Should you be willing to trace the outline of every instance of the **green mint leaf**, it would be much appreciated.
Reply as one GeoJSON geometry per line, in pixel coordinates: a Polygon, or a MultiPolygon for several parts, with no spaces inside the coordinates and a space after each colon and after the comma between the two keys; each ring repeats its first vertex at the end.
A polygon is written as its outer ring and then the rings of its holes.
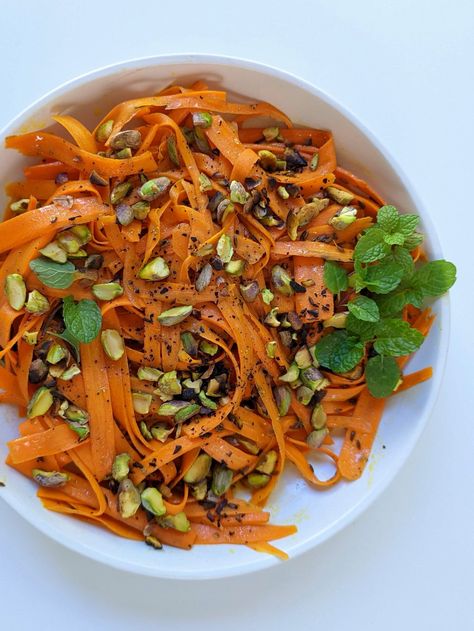
{"type": "Polygon", "coordinates": [[[374,347],[377,352],[382,355],[397,356],[403,356],[411,353],[418,349],[424,341],[424,337],[421,332],[413,328],[406,322],[400,319],[391,318],[383,320],[378,323],[376,330],[376,340],[374,343],[374,347]]]}
{"type": "Polygon", "coordinates": [[[392,291],[399,285],[404,273],[403,269],[397,262],[390,258],[387,258],[376,265],[365,268],[364,274],[362,280],[364,287],[377,294],[386,294],[392,291]]]}
{"type": "Polygon", "coordinates": [[[414,214],[407,214],[403,215],[400,215],[397,230],[399,232],[406,237],[411,236],[415,230],[419,222],[419,217],[414,214]]]}
{"type": "Polygon", "coordinates": [[[346,290],[348,286],[348,281],[347,272],[338,264],[332,261],[326,261],[324,265],[323,279],[326,286],[333,294],[338,294],[342,291],[346,290]]]}
{"type": "Polygon", "coordinates": [[[85,299],[76,303],[72,297],[68,296],[63,301],[63,318],[68,334],[73,336],[77,340],[82,343],[89,343],[95,339],[99,333],[102,323],[102,317],[100,309],[95,301],[85,299]]]}
{"type": "Polygon", "coordinates": [[[354,256],[359,262],[366,263],[376,261],[385,257],[390,251],[390,246],[384,241],[385,233],[382,229],[375,227],[365,233],[359,240],[354,251],[354,256]]]}
{"type": "Polygon", "coordinates": [[[422,243],[424,239],[423,235],[415,232],[412,235],[405,237],[404,247],[410,251],[414,250],[414,249],[422,243]]]}
{"type": "Polygon", "coordinates": [[[392,260],[399,264],[403,269],[403,278],[410,278],[414,272],[415,268],[414,262],[409,251],[405,247],[395,246],[393,249],[391,256],[392,260]]]}
{"type": "Polygon", "coordinates": [[[60,263],[44,258],[38,258],[30,261],[29,267],[36,275],[41,282],[45,285],[52,288],[64,289],[69,288],[75,279],[75,274],[76,270],[72,262],[60,263]]]}
{"type": "Polygon", "coordinates": [[[365,369],[366,382],[370,393],[377,398],[383,398],[389,396],[393,391],[399,381],[401,374],[400,368],[396,362],[392,357],[387,357],[380,355],[376,355],[368,360],[365,369]]]}
{"type": "Polygon", "coordinates": [[[319,363],[334,372],[341,373],[347,372],[356,366],[362,360],[364,353],[364,345],[355,337],[350,335],[344,330],[340,330],[327,335],[320,340],[316,345],[316,357],[319,363]]]}
{"type": "Polygon", "coordinates": [[[360,320],[371,322],[375,322],[379,320],[379,310],[376,302],[373,300],[363,295],[359,295],[353,300],[349,302],[347,306],[350,313],[360,320]]]}
{"type": "Polygon", "coordinates": [[[386,232],[389,233],[395,232],[397,230],[399,223],[399,214],[396,208],[390,205],[387,205],[380,208],[377,214],[377,223],[380,228],[386,232]]]}
{"type": "Polygon", "coordinates": [[[381,317],[385,317],[394,316],[400,314],[403,309],[406,305],[411,304],[418,308],[422,308],[423,298],[424,296],[422,291],[411,287],[401,288],[403,287],[398,287],[395,291],[385,295],[378,296],[376,301],[380,312],[381,317]]]}
{"type": "Polygon", "coordinates": [[[445,293],[454,283],[456,279],[456,268],[454,264],[444,260],[437,260],[426,263],[415,272],[413,280],[413,285],[422,291],[426,296],[439,296],[445,293]]]}
{"type": "Polygon", "coordinates": [[[405,238],[403,234],[399,232],[395,232],[391,234],[386,234],[384,238],[385,242],[386,243],[390,245],[403,245],[404,243],[405,238]]]}
{"type": "Polygon", "coordinates": [[[349,313],[346,320],[346,329],[349,334],[359,337],[361,342],[366,342],[370,340],[374,339],[375,335],[376,327],[376,323],[364,321],[357,318],[351,313],[349,313]]]}

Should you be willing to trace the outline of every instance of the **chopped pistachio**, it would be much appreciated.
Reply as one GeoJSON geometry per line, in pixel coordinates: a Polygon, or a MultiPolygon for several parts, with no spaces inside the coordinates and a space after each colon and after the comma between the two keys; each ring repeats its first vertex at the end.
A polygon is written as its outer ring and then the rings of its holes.
{"type": "Polygon", "coordinates": [[[275,358],[277,348],[277,344],[276,341],[272,340],[266,344],[266,353],[268,357],[272,359],[275,358]]]}
{"type": "Polygon", "coordinates": [[[79,240],[82,246],[86,244],[92,239],[92,234],[89,228],[85,225],[78,225],[71,228],[70,232],[76,236],[79,240]]]}
{"type": "Polygon", "coordinates": [[[105,178],[100,175],[97,171],[93,170],[92,170],[89,176],[89,181],[95,186],[99,186],[103,187],[108,185],[108,179],[105,178]]]}
{"type": "Polygon", "coordinates": [[[44,296],[37,290],[34,290],[28,293],[28,299],[26,303],[26,310],[30,313],[37,314],[37,315],[46,313],[49,310],[50,306],[48,299],[44,296]]]}
{"type": "Polygon", "coordinates": [[[155,382],[159,380],[163,373],[161,370],[151,367],[142,367],[142,366],[138,368],[137,375],[140,380],[143,380],[155,382]]]}
{"type": "Polygon", "coordinates": [[[228,199],[223,199],[218,205],[216,211],[216,216],[217,222],[221,225],[223,225],[226,219],[235,211],[235,207],[233,203],[228,199]]]}
{"type": "Polygon", "coordinates": [[[53,396],[50,389],[42,385],[33,395],[28,404],[27,409],[27,418],[31,419],[46,414],[53,404],[53,396]]]}
{"type": "Polygon", "coordinates": [[[176,144],[176,140],[174,135],[170,135],[167,140],[167,149],[169,157],[171,161],[174,165],[179,167],[180,165],[179,157],[176,144]]]}
{"type": "Polygon", "coordinates": [[[258,154],[260,163],[263,169],[269,171],[273,171],[277,169],[277,159],[276,155],[272,152],[267,150],[262,150],[258,152],[258,154]]]}
{"type": "Polygon", "coordinates": [[[6,297],[11,308],[17,311],[21,310],[24,307],[26,299],[26,286],[23,278],[20,274],[15,273],[7,275],[4,286],[6,297]]]}
{"type": "Polygon", "coordinates": [[[127,226],[131,224],[134,219],[134,212],[131,206],[125,203],[121,203],[116,206],[115,211],[116,219],[120,225],[127,226]]]}
{"type": "Polygon", "coordinates": [[[324,428],[314,430],[307,436],[306,441],[309,447],[315,449],[320,447],[323,443],[325,438],[328,434],[328,430],[327,427],[322,427],[324,428]]]}
{"type": "Polygon", "coordinates": [[[180,423],[186,421],[194,416],[199,413],[201,406],[197,404],[191,403],[186,406],[182,408],[176,413],[174,418],[176,423],[180,423]]]}
{"type": "Polygon", "coordinates": [[[171,400],[171,401],[163,403],[158,410],[157,414],[160,416],[169,416],[174,417],[180,410],[190,405],[188,401],[175,400],[171,400]]]}
{"type": "Polygon", "coordinates": [[[94,296],[100,300],[107,301],[113,300],[113,299],[122,295],[123,293],[123,288],[119,283],[115,282],[105,283],[97,284],[93,285],[91,289],[94,296]]]}
{"type": "Polygon", "coordinates": [[[333,186],[328,186],[325,190],[329,197],[335,201],[339,204],[345,206],[351,203],[354,198],[354,194],[348,191],[343,190],[333,186]]]}
{"type": "Polygon", "coordinates": [[[142,267],[138,273],[138,277],[143,280],[152,281],[162,280],[166,278],[170,275],[170,270],[168,265],[165,260],[161,257],[157,257],[152,259],[142,267]]]}
{"type": "Polygon", "coordinates": [[[330,200],[326,199],[315,198],[312,202],[305,204],[301,207],[296,209],[292,209],[288,214],[286,224],[288,234],[291,240],[296,240],[298,236],[297,232],[299,228],[304,226],[310,223],[312,219],[316,217],[322,210],[328,206],[330,200]]]}
{"type": "Polygon", "coordinates": [[[275,265],[272,267],[271,274],[272,282],[277,292],[285,296],[289,296],[293,295],[294,291],[291,285],[291,277],[283,267],[279,265],[275,265]]]}
{"type": "Polygon", "coordinates": [[[114,122],[113,120],[107,120],[99,126],[96,132],[96,137],[97,141],[103,144],[107,141],[111,133],[113,128],[114,122]]]}
{"type": "Polygon", "coordinates": [[[208,287],[212,278],[213,271],[212,266],[207,262],[202,268],[199,273],[196,279],[195,283],[195,287],[198,292],[201,292],[208,287]]]}
{"type": "Polygon", "coordinates": [[[280,308],[276,307],[271,309],[271,310],[266,316],[263,322],[269,326],[276,328],[280,326],[280,322],[277,317],[277,314],[280,308]]]}
{"type": "Polygon", "coordinates": [[[210,154],[210,147],[205,133],[203,129],[199,127],[195,127],[193,133],[194,138],[194,142],[198,150],[203,153],[210,154]]]}
{"type": "Polygon", "coordinates": [[[18,214],[25,212],[28,208],[29,203],[29,199],[28,198],[24,198],[19,200],[18,200],[10,204],[10,209],[13,213],[18,214]]]}
{"type": "Polygon", "coordinates": [[[215,378],[211,378],[207,386],[206,393],[207,396],[217,397],[220,396],[220,391],[221,383],[215,378]]]}
{"type": "Polygon", "coordinates": [[[296,363],[293,362],[289,367],[286,373],[283,375],[279,377],[280,381],[288,382],[289,383],[293,382],[298,379],[298,378],[300,374],[300,370],[296,363]]]}
{"type": "Polygon", "coordinates": [[[213,189],[213,185],[211,181],[206,174],[200,172],[199,177],[199,188],[201,192],[205,192],[213,189]]]}
{"type": "Polygon", "coordinates": [[[153,400],[152,395],[148,393],[133,391],[132,394],[133,406],[135,411],[139,414],[148,414],[153,400]]]}
{"type": "Polygon", "coordinates": [[[166,512],[166,508],[163,501],[163,498],[159,490],[153,487],[149,487],[142,491],[141,496],[141,502],[144,508],[151,513],[156,516],[163,516],[166,512]]]}
{"type": "Polygon", "coordinates": [[[290,196],[288,192],[284,186],[279,186],[277,189],[277,193],[283,200],[287,200],[290,196]]]}
{"type": "Polygon", "coordinates": [[[78,422],[85,423],[89,421],[89,416],[87,412],[78,406],[69,404],[65,412],[65,416],[68,420],[78,422]]]}
{"type": "Polygon", "coordinates": [[[264,137],[267,142],[271,142],[278,139],[280,135],[280,130],[278,127],[274,126],[273,127],[269,127],[262,130],[262,133],[264,137]]]}
{"type": "Polygon", "coordinates": [[[40,486],[53,488],[62,487],[68,482],[70,478],[69,474],[63,472],[53,471],[48,471],[35,468],[32,471],[32,477],[40,486]]]}
{"type": "Polygon", "coordinates": [[[335,314],[331,317],[326,320],[324,320],[323,325],[324,328],[334,327],[335,328],[342,329],[346,327],[346,323],[348,314],[347,312],[341,312],[335,314]]]}
{"type": "Polygon", "coordinates": [[[269,475],[273,474],[278,458],[278,453],[274,450],[270,450],[264,455],[262,457],[256,467],[256,471],[269,475]]]}
{"type": "Polygon", "coordinates": [[[68,254],[73,254],[77,252],[80,248],[82,244],[81,239],[70,230],[66,230],[61,232],[57,236],[57,240],[60,247],[68,254]]]}
{"type": "Polygon", "coordinates": [[[121,517],[127,519],[133,517],[140,507],[141,501],[140,493],[131,480],[127,478],[121,481],[118,492],[118,505],[121,517]]]}
{"type": "Polygon", "coordinates": [[[121,482],[128,477],[129,473],[129,465],[131,458],[128,453],[122,453],[115,456],[111,471],[112,477],[115,481],[121,482]]]}
{"type": "Polygon", "coordinates": [[[144,421],[140,421],[139,425],[140,431],[145,440],[149,441],[153,439],[153,436],[148,427],[147,423],[144,421]]]}
{"type": "Polygon", "coordinates": [[[353,223],[357,218],[357,209],[351,206],[347,206],[339,210],[337,214],[332,217],[329,222],[337,231],[342,230],[353,223]]]}
{"type": "Polygon", "coordinates": [[[230,184],[230,198],[231,202],[242,204],[246,203],[250,197],[250,195],[245,189],[243,185],[239,182],[233,179],[230,184]]]}
{"type": "Polygon", "coordinates": [[[183,347],[186,353],[191,357],[197,357],[198,351],[198,345],[197,341],[193,335],[190,331],[183,331],[180,336],[183,347]]]}
{"type": "Polygon", "coordinates": [[[112,205],[117,205],[128,195],[132,188],[132,184],[128,181],[124,181],[114,186],[111,192],[110,201],[112,205]]]}
{"type": "Polygon", "coordinates": [[[291,390],[286,386],[278,386],[273,389],[273,393],[275,400],[280,416],[286,416],[289,410],[291,403],[291,390]]]}
{"type": "Polygon", "coordinates": [[[319,153],[316,152],[311,159],[309,165],[309,167],[311,171],[315,171],[317,169],[319,161],[319,153]]]}
{"type": "Polygon", "coordinates": [[[252,473],[247,476],[246,480],[251,487],[257,489],[265,487],[270,481],[270,476],[264,473],[252,473]]]}
{"type": "Polygon", "coordinates": [[[203,406],[208,408],[213,411],[217,410],[218,406],[216,403],[207,397],[204,391],[199,392],[199,398],[203,406]]]}
{"type": "Polygon", "coordinates": [[[197,484],[206,478],[210,471],[212,463],[212,459],[209,455],[205,453],[201,453],[194,461],[190,468],[188,469],[183,477],[184,482],[188,484],[196,485],[197,484]]]}
{"type": "Polygon", "coordinates": [[[174,307],[163,312],[157,317],[158,320],[162,326],[172,326],[177,324],[185,320],[191,313],[194,308],[190,305],[184,306],[180,306],[174,307]]]}
{"type": "Polygon", "coordinates": [[[232,239],[226,234],[222,234],[219,239],[217,243],[216,250],[219,257],[224,263],[228,263],[232,258],[234,250],[232,243],[232,239]]]}
{"type": "Polygon", "coordinates": [[[313,396],[313,390],[304,385],[300,385],[296,391],[296,395],[298,402],[305,406],[309,404],[313,396]]]}
{"type": "Polygon", "coordinates": [[[33,346],[37,344],[39,332],[37,331],[27,331],[22,335],[22,339],[28,344],[33,346]]]}
{"type": "Polygon", "coordinates": [[[66,255],[69,257],[67,258],[86,258],[89,256],[88,255],[87,251],[82,248],[81,247],[77,252],[66,255]]]}
{"type": "Polygon", "coordinates": [[[233,276],[241,276],[245,269],[245,260],[233,260],[228,262],[225,266],[225,271],[229,274],[233,276]]]}
{"type": "Polygon", "coordinates": [[[57,241],[53,241],[47,245],[43,248],[39,250],[42,255],[56,262],[61,263],[65,263],[67,260],[67,254],[65,250],[61,247],[57,241]]]}
{"type": "Polygon", "coordinates": [[[216,464],[213,470],[212,483],[211,488],[213,493],[217,496],[221,496],[227,492],[231,485],[233,476],[233,472],[223,464],[216,464]]]}
{"type": "Polygon", "coordinates": [[[146,219],[150,211],[151,205],[150,207],[150,202],[145,201],[144,199],[133,204],[131,208],[133,211],[135,219],[142,221],[146,219]]]}
{"type": "Polygon", "coordinates": [[[276,164],[276,170],[286,170],[287,166],[287,160],[277,159],[276,164]]]}
{"type": "Polygon", "coordinates": [[[208,489],[207,481],[205,479],[200,482],[196,484],[191,486],[191,493],[194,498],[198,501],[203,501],[207,495],[208,489]]]}
{"type": "Polygon", "coordinates": [[[240,292],[245,301],[249,303],[255,301],[258,296],[259,292],[259,286],[258,282],[254,280],[247,283],[245,285],[243,284],[240,285],[240,292]]]}
{"type": "Polygon", "coordinates": [[[162,195],[170,187],[171,183],[170,179],[164,176],[149,180],[142,185],[139,190],[138,193],[141,198],[147,201],[152,201],[162,195]]]}
{"type": "Polygon", "coordinates": [[[53,343],[49,348],[47,353],[46,360],[49,364],[53,364],[53,365],[58,363],[67,356],[67,352],[64,347],[57,343],[53,343]]]}
{"type": "Polygon", "coordinates": [[[118,331],[114,329],[104,329],[101,333],[101,342],[104,350],[107,356],[111,359],[117,361],[124,355],[125,351],[125,347],[124,342],[122,337],[118,331]]]}
{"type": "Polygon", "coordinates": [[[144,540],[147,545],[155,549],[155,550],[159,550],[163,549],[163,545],[162,544],[157,537],[156,537],[152,535],[147,535],[144,540]]]}
{"type": "Polygon", "coordinates": [[[316,367],[312,366],[311,367],[301,370],[300,375],[303,384],[309,388],[314,391],[320,390],[327,386],[328,381],[316,367]]]}
{"type": "Polygon", "coordinates": [[[206,340],[202,340],[199,345],[199,349],[204,353],[208,355],[212,356],[216,355],[219,350],[219,347],[215,344],[211,343],[206,340]]]}
{"type": "Polygon", "coordinates": [[[61,364],[56,364],[54,365],[49,365],[48,373],[53,379],[57,379],[61,377],[61,376],[64,371],[64,366],[60,365],[61,364]]]}
{"type": "Polygon", "coordinates": [[[46,378],[48,374],[48,366],[44,363],[42,359],[36,357],[31,363],[28,372],[28,381],[33,384],[38,384],[42,382],[46,378]]]}
{"type": "Polygon", "coordinates": [[[64,381],[68,381],[70,380],[81,373],[81,371],[78,365],[76,364],[71,364],[68,368],[61,373],[58,378],[64,381]]]}
{"type": "Polygon", "coordinates": [[[322,428],[326,425],[327,420],[327,416],[325,411],[322,405],[319,403],[314,406],[311,417],[311,424],[314,430],[318,430],[322,428]]]}
{"type": "Polygon", "coordinates": [[[316,356],[316,344],[313,345],[308,348],[309,351],[312,359],[312,364],[317,368],[319,367],[319,363],[316,356]]]}
{"type": "Polygon", "coordinates": [[[267,305],[270,305],[274,298],[274,294],[273,293],[270,289],[266,288],[265,288],[261,290],[261,294],[263,302],[267,305]]]}
{"type": "Polygon", "coordinates": [[[214,247],[212,243],[206,243],[195,251],[194,255],[200,257],[204,257],[209,255],[213,253],[214,249],[214,247]]]}
{"type": "Polygon", "coordinates": [[[176,395],[181,394],[182,390],[181,384],[177,377],[177,372],[174,370],[163,374],[158,383],[158,387],[156,393],[159,394],[161,393],[165,395],[172,396],[176,395]]]}
{"type": "Polygon", "coordinates": [[[295,361],[297,365],[300,369],[309,368],[312,364],[312,359],[309,350],[307,346],[303,346],[303,347],[299,349],[295,355],[295,361]]]}
{"type": "Polygon", "coordinates": [[[153,438],[161,442],[165,442],[169,436],[174,430],[174,427],[169,427],[163,423],[160,423],[153,426],[150,431],[153,438]]]}
{"type": "Polygon", "coordinates": [[[134,150],[138,149],[141,143],[142,139],[140,131],[136,130],[124,130],[126,131],[121,131],[113,135],[110,140],[110,147],[115,150],[119,150],[127,148],[134,149],[134,150]]]}
{"type": "Polygon", "coordinates": [[[167,528],[172,528],[181,532],[187,532],[190,530],[191,526],[184,512],[180,512],[175,515],[165,515],[160,517],[156,519],[157,523],[162,527],[167,528]]]}
{"type": "Polygon", "coordinates": [[[212,124],[212,117],[210,113],[206,112],[193,112],[192,117],[193,125],[196,127],[209,128],[212,124]]]}

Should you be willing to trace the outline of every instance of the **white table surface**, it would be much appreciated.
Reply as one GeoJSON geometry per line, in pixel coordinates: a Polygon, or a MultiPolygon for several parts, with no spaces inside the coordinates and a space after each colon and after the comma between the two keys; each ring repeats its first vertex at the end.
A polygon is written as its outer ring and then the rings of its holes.
{"type": "Polygon", "coordinates": [[[1,9],[0,68],[1,101],[0,127],[37,97],[71,77],[122,59],[171,52],[204,52],[234,55],[269,63],[303,76],[342,102],[366,123],[403,165],[435,220],[445,253],[460,269],[459,281],[452,291],[452,337],[445,380],[436,408],[421,439],[402,472],[382,497],[353,524],[318,549],[268,572],[221,581],[182,584],[127,575],[80,557],[45,538],[0,501],[0,628],[14,630],[55,628],[117,630],[141,627],[183,629],[324,629],[381,630],[468,629],[474,626],[472,587],[474,559],[473,516],[474,379],[472,289],[472,242],[473,216],[473,94],[472,79],[474,7],[471,0],[323,1],[197,1],[132,3],[128,2],[2,0],[1,9]]]}

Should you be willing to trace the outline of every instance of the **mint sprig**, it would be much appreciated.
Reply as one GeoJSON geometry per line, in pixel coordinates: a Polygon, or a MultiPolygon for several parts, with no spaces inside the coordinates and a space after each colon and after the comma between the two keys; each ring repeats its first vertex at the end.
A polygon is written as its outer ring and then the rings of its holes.
{"type": "Polygon", "coordinates": [[[394,357],[407,355],[417,350],[424,341],[424,336],[401,317],[404,306],[411,305],[421,309],[425,297],[437,297],[449,290],[456,280],[456,266],[444,260],[431,261],[416,267],[410,252],[423,241],[423,235],[415,231],[419,222],[418,216],[412,214],[400,215],[395,207],[387,205],[379,209],[376,224],[365,230],[354,250],[354,273],[349,276],[337,263],[325,262],[324,280],[331,293],[338,294],[349,286],[354,288],[358,295],[348,302],[346,328],[325,335],[316,345],[316,357],[321,365],[337,373],[343,373],[351,370],[360,362],[366,353],[366,345],[370,344],[374,353],[366,363],[366,383],[371,394],[376,397],[390,396],[400,379],[401,372],[394,357]]]}
{"type": "Polygon", "coordinates": [[[100,331],[102,323],[102,317],[100,309],[95,301],[86,299],[75,302],[73,296],[67,296],[63,301],[63,318],[66,328],[65,332],[67,336],[71,336],[80,343],[90,343],[96,338],[100,331]]]}

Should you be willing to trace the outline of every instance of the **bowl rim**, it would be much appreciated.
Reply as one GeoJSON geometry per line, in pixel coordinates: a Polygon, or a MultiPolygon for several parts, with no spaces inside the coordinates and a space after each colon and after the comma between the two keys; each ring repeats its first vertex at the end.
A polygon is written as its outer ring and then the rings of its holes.
{"type": "MultiPolygon", "coordinates": [[[[397,161],[369,128],[348,108],[342,105],[325,91],[293,73],[268,64],[234,56],[203,53],[171,53],[129,59],[103,66],[81,74],[50,90],[27,106],[0,129],[0,141],[48,102],[90,81],[128,69],[140,69],[158,65],[203,64],[232,66],[263,73],[300,88],[324,101],[356,127],[384,157],[400,179],[405,189],[413,200],[416,211],[421,216],[431,243],[431,249],[437,257],[442,258],[441,246],[433,223],[410,180],[397,161]]],[[[49,538],[71,550],[93,560],[124,571],[143,576],[182,580],[217,579],[260,571],[280,563],[275,557],[261,554],[244,566],[227,567],[221,570],[214,570],[210,568],[188,571],[184,569],[169,571],[161,565],[152,568],[144,567],[123,558],[112,557],[62,533],[59,527],[51,529],[47,521],[32,518],[23,502],[10,492],[8,484],[2,491],[0,497],[33,526],[49,538]]],[[[450,297],[446,295],[439,299],[439,320],[442,324],[436,369],[431,381],[431,387],[428,398],[425,402],[423,414],[418,418],[417,427],[398,462],[375,487],[373,491],[354,505],[329,528],[298,544],[291,552],[290,561],[327,540],[357,519],[371,504],[375,502],[394,480],[412,453],[426,425],[438,397],[445,369],[450,335],[450,297]]]]}

